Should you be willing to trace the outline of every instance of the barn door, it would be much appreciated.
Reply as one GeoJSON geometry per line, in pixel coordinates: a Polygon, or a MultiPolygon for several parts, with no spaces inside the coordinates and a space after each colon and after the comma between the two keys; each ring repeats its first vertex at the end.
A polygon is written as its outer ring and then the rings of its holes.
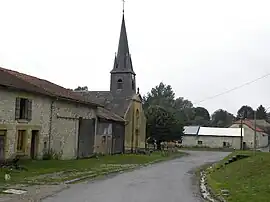
{"type": "Polygon", "coordinates": [[[124,128],[125,126],[121,124],[116,123],[114,124],[113,125],[113,153],[115,154],[124,152],[124,144],[125,138],[124,140],[125,134],[125,128],[124,128]]]}
{"type": "Polygon", "coordinates": [[[95,119],[79,119],[79,126],[78,145],[78,158],[84,158],[88,157],[92,155],[94,151],[95,132],[95,119]]]}

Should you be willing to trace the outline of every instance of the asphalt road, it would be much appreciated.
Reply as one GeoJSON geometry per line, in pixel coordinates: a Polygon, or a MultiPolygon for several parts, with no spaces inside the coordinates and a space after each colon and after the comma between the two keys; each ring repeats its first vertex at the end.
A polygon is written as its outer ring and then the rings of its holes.
{"type": "Polygon", "coordinates": [[[130,172],[124,173],[108,179],[91,182],[87,182],[74,185],[70,188],[52,197],[44,199],[43,202],[162,202],[166,201],[173,202],[198,202],[202,201],[198,193],[199,189],[194,180],[194,171],[197,167],[206,163],[218,161],[227,155],[229,153],[220,152],[192,151],[189,156],[187,156],[177,159],[153,165],[130,172]]]}

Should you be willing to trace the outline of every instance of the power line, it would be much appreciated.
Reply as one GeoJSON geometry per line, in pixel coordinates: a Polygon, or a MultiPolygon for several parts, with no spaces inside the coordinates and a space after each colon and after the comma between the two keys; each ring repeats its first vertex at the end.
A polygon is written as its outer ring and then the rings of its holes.
{"type": "Polygon", "coordinates": [[[246,86],[256,82],[265,78],[269,76],[270,76],[270,73],[269,73],[267,74],[266,74],[260,77],[255,79],[255,80],[250,81],[241,85],[228,90],[221,93],[217,94],[213,96],[208,97],[198,102],[194,103],[195,105],[205,101],[208,100],[213,99],[215,98],[231,92],[239,89],[246,86]]]}

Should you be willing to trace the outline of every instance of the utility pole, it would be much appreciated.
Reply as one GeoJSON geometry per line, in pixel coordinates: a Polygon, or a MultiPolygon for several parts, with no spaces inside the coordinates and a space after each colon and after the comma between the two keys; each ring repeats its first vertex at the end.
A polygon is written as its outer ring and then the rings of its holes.
{"type": "Polygon", "coordinates": [[[255,109],[254,114],[254,153],[255,155],[256,147],[256,138],[257,140],[256,135],[256,129],[257,131],[256,126],[256,114],[257,114],[255,109]]]}
{"type": "Polygon", "coordinates": [[[241,132],[240,145],[240,150],[244,149],[242,148],[243,144],[243,118],[241,115],[240,119],[241,123],[240,124],[241,128],[241,132]]]}

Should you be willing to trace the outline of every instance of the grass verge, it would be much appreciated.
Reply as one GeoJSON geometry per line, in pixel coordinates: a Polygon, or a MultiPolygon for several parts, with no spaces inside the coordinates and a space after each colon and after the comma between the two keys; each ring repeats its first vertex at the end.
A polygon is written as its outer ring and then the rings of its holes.
{"type": "Polygon", "coordinates": [[[252,202],[256,201],[261,202],[269,202],[270,198],[270,187],[269,183],[270,175],[270,153],[258,152],[254,153],[249,151],[238,151],[231,154],[223,160],[217,164],[207,176],[207,180],[209,185],[216,196],[221,196],[221,190],[225,189],[229,191],[229,196],[223,196],[224,199],[229,202],[252,202]],[[237,161],[227,165],[219,169],[215,169],[222,164],[232,156],[237,154],[246,154],[250,156],[250,157],[243,159],[237,161]]]}
{"type": "Polygon", "coordinates": [[[142,155],[130,154],[107,156],[100,157],[99,159],[93,158],[88,159],[72,160],[67,160],[63,161],[57,160],[46,160],[42,161],[26,160],[22,161],[20,164],[28,169],[27,171],[10,171],[2,169],[0,172],[0,187],[6,187],[13,184],[57,184],[62,182],[71,180],[76,179],[82,177],[93,178],[111,173],[123,171],[133,169],[139,166],[146,165],[155,162],[167,160],[174,158],[179,157],[185,154],[180,152],[174,153],[170,155],[165,154],[160,152],[155,152],[150,155],[142,155]],[[4,174],[8,172],[11,176],[11,178],[8,182],[4,180],[4,174]]]}

